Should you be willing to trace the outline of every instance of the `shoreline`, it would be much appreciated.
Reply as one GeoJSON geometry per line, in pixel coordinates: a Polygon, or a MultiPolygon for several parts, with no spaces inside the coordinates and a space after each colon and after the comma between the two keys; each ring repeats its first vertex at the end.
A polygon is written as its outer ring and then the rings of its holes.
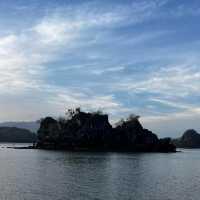
{"type": "Polygon", "coordinates": [[[109,153],[113,152],[118,153],[174,153],[183,152],[181,151],[176,151],[178,150],[174,151],[140,151],[134,150],[136,151],[132,150],[115,150],[97,149],[81,148],[68,148],[70,149],[62,148],[64,149],[60,148],[57,149],[53,148],[40,148],[33,145],[34,146],[23,146],[19,147],[13,146],[15,147],[8,146],[4,148],[13,149],[30,149],[47,150],[58,151],[75,152],[102,152],[109,153]]]}

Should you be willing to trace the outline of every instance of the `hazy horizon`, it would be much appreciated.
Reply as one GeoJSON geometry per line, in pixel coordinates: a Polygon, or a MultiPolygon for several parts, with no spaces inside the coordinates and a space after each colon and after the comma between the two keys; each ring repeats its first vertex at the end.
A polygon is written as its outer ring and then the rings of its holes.
{"type": "Polygon", "coordinates": [[[75,1],[67,0],[54,0],[48,1],[32,0],[28,1],[22,0],[2,0],[0,6],[0,121],[34,121],[46,116],[60,116],[64,114],[66,108],[82,107],[85,111],[94,111],[99,109],[109,114],[111,123],[132,113],[140,115],[143,126],[152,130],[160,136],[179,136],[187,129],[193,128],[200,132],[200,66],[199,54],[200,48],[199,29],[200,3],[196,0],[189,1],[161,0],[107,0],[95,1],[79,0],[75,1]]]}
{"type": "MultiPolygon", "coordinates": [[[[182,136],[182,135],[185,131],[190,129],[194,129],[198,132],[199,132],[199,128],[195,129],[195,125],[192,125],[188,126],[186,122],[183,119],[179,121],[175,121],[164,119],[155,119],[155,123],[145,121],[141,118],[139,119],[142,124],[144,128],[148,128],[149,129],[158,135],[158,137],[169,137],[176,138],[182,136]],[[178,127],[177,128],[177,130],[175,132],[174,126],[178,127]],[[156,120],[157,120],[157,124],[156,121],[156,120]]],[[[3,124],[3,126],[14,127],[15,125],[15,127],[28,129],[34,132],[36,132],[40,125],[38,122],[38,120],[31,121],[27,120],[22,120],[24,121],[4,121],[0,122],[0,128],[3,124]]],[[[109,121],[114,128],[115,126],[115,121],[111,121],[109,118],[109,121]]],[[[56,119],[60,117],[65,117],[64,115],[60,116],[50,116],[56,119]]],[[[198,124],[198,120],[200,120],[198,117],[196,120],[197,125],[198,124]]]]}

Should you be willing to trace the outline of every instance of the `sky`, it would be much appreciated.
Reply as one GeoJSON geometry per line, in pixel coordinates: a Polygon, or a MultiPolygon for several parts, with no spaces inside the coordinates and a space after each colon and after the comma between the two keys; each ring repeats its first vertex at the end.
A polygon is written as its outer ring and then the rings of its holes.
{"type": "Polygon", "coordinates": [[[52,0],[48,1],[34,0],[0,0],[0,121],[27,121],[36,120],[48,115],[55,116],[64,115],[66,109],[80,106],[83,110],[90,111],[101,110],[109,115],[110,122],[114,123],[121,118],[133,113],[141,116],[141,121],[145,128],[149,128],[160,136],[178,136],[186,129],[193,128],[200,132],[200,28],[199,24],[200,12],[200,0],[90,0],[52,0]]]}

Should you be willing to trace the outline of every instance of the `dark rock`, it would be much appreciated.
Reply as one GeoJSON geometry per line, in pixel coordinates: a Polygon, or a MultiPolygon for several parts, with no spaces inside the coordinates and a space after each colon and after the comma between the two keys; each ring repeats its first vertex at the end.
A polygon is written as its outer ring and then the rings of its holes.
{"type": "Polygon", "coordinates": [[[48,147],[48,146],[52,147],[50,146],[54,145],[54,147],[59,139],[60,134],[61,130],[58,122],[54,119],[50,117],[47,117],[41,121],[40,127],[38,131],[38,141],[37,145],[40,146],[48,147]]]}
{"type": "Polygon", "coordinates": [[[171,139],[172,138],[161,138],[163,139],[159,139],[159,142],[157,148],[158,148],[157,150],[161,152],[174,152],[176,149],[176,147],[173,143],[171,139]]]}
{"type": "Polygon", "coordinates": [[[182,148],[200,148],[200,134],[195,131],[196,130],[190,129],[188,130],[179,138],[173,140],[173,142],[177,147],[182,148]]]}
{"type": "Polygon", "coordinates": [[[100,113],[90,113],[82,112],[79,110],[74,111],[70,111],[70,118],[67,120],[64,119],[56,120],[50,117],[48,117],[42,120],[40,127],[38,131],[38,140],[37,147],[40,148],[67,149],[84,149],[91,150],[114,151],[126,151],[149,152],[154,152],[158,151],[165,152],[170,152],[175,151],[176,147],[172,144],[170,139],[159,140],[155,134],[148,130],[143,128],[139,121],[138,116],[131,116],[126,120],[121,122],[117,127],[114,128],[113,129],[108,120],[108,115],[100,113]]]}

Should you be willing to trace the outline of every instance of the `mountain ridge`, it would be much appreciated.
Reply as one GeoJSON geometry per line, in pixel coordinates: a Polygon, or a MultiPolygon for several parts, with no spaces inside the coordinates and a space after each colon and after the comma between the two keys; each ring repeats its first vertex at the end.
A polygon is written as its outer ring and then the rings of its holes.
{"type": "Polygon", "coordinates": [[[34,133],[37,133],[37,131],[39,128],[39,123],[36,121],[7,121],[3,122],[0,122],[0,127],[14,127],[24,129],[26,129],[34,133]]]}
{"type": "Polygon", "coordinates": [[[0,127],[0,142],[4,142],[21,143],[31,143],[36,141],[37,139],[37,135],[26,129],[19,128],[15,127],[0,127]]]}

